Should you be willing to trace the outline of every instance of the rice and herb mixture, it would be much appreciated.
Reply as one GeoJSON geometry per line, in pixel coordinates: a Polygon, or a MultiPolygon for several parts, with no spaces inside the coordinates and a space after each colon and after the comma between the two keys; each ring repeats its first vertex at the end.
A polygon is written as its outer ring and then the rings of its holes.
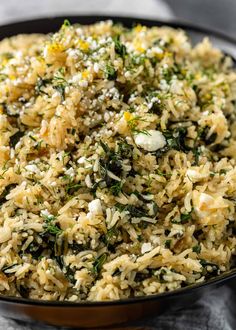
{"type": "Polygon", "coordinates": [[[93,301],[109,300],[160,293],[204,281],[232,268],[235,253],[236,187],[236,75],[232,67],[232,60],[213,47],[207,39],[193,47],[184,31],[163,27],[148,28],[140,25],[127,29],[110,21],[97,23],[89,26],[71,25],[66,21],[58,32],[52,35],[20,35],[0,42],[0,284],[0,294],[46,300],[93,301]]]}

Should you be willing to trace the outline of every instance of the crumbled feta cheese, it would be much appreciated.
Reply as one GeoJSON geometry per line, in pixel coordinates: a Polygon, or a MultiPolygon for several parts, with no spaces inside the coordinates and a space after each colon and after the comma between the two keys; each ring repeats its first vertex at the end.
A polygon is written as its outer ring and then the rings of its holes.
{"type": "Polygon", "coordinates": [[[144,149],[144,150],[152,152],[162,148],[166,145],[166,141],[165,138],[161,132],[156,130],[148,130],[147,133],[138,133],[134,138],[136,145],[144,149]]]}
{"type": "Polygon", "coordinates": [[[92,201],[88,204],[88,206],[89,212],[93,214],[94,215],[102,215],[103,213],[102,207],[100,199],[96,199],[92,201]]]}
{"type": "Polygon", "coordinates": [[[94,64],[93,68],[95,73],[98,73],[100,68],[98,63],[94,63],[94,64]]]}
{"type": "Polygon", "coordinates": [[[84,164],[86,162],[86,158],[83,156],[81,157],[77,160],[78,165],[79,164],[84,164]]]}
{"type": "Polygon", "coordinates": [[[152,250],[152,247],[151,243],[143,243],[141,249],[141,253],[143,254],[152,250]]]}
{"type": "Polygon", "coordinates": [[[47,217],[51,215],[47,209],[43,210],[42,209],[40,213],[43,217],[47,217]]]}
{"type": "Polygon", "coordinates": [[[39,171],[38,167],[36,165],[32,164],[33,165],[26,165],[25,168],[27,171],[34,173],[38,173],[39,171]]]}
{"type": "Polygon", "coordinates": [[[65,174],[71,176],[72,178],[75,174],[75,171],[73,167],[70,167],[69,169],[65,171],[65,174]]]}

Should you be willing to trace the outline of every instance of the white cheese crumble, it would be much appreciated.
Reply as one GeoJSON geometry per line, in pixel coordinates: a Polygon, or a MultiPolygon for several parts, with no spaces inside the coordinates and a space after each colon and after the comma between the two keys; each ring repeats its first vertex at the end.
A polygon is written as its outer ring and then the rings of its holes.
{"type": "Polygon", "coordinates": [[[42,215],[40,216],[47,217],[51,215],[47,209],[43,210],[41,210],[40,214],[42,215]]]}
{"type": "Polygon", "coordinates": [[[141,249],[141,253],[143,254],[152,250],[152,247],[151,243],[143,243],[141,249]]]}
{"type": "Polygon", "coordinates": [[[79,164],[84,164],[86,162],[86,158],[83,156],[81,157],[77,160],[78,165],[79,164]]]}
{"type": "Polygon", "coordinates": [[[101,215],[103,214],[102,207],[100,199],[96,199],[92,201],[88,204],[88,206],[89,212],[93,214],[94,215],[101,215]]]}
{"type": "Polygon", "coordinates": [[[70,176],[73,177],[74,177],[75,173],[75,171],[73,167],[71,167],[65,171],[65,174],[70,176]]]}
{"type": "Polygon", "coordinates": [[[98,63],[94,63],[94,64],[93,68],[95,73],[98,73],[100,68],[100,67],[98,63]]]}
{"type": "Polygon", "coordinates": [[[38,167],[36,165],[32,164],[33,165],[26,165],[25,168],[27,171],[34,173],[38,173],[39,171],[38,167]]]}
{"type": "Polygon", "coordinates": [[[136,145],[144,149],[144,150],[152,152],[162,148],[166,145],[166,141],[165,138],[161,132],[156,130],[149,130],[148,129],[147,134],[143,133],[138,133],[134,138],[136,145]]]}

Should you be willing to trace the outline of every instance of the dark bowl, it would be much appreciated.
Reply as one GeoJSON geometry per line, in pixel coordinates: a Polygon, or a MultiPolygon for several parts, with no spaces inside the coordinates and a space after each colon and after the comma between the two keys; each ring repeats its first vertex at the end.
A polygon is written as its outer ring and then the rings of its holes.
{"type": "MultiPolygon", "coordinates": [[[[220,285],[233,279],[236,275],[236,268],[215,278],[200,284],[190,286],[170,292],[154,295],[108,302],[82,302],[78,303],[62,302],[53,302],[11,297],[0,296],[0,314],[6,317],[23,321],[44,323],[52,325],[83,328],[102,327],[109,327],[122,323],[153,315],[157,315],[167,310],[176,309],[180,309],[188,306],[197,300],[208,291],[216,288],[220,285]]],[[[160,21],[136,18],[96,16],[65,16],[73,23],[90,24],[100,20],[111,19],[116,22],[120,22],[127,27],[132,27],[136,22],[148,26],[156,26],[167,25],[186,30],[193,42],[196,43],[204,37],[208,36],[215,46],[220,48],[226,53],[232,56],[235,61],[236,57],[236,40],[220,33],[187,24],[170,21],[160,21]]],[[[55,31],[62,25],[65,17],[57,17],[53,18],[46,18],[14,23],[0,27],[0,39],[22,33],[47,33],[55,31]]]]}

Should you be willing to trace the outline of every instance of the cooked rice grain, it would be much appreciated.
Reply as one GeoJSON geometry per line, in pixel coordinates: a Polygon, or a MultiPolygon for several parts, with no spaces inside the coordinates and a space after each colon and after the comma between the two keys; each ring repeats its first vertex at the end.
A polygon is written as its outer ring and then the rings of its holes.
{"type": "Polygon", "coordinates": [[[0,243],[0,290],[2,295],[49,300],[109,300],[160,293],[207,280],[233,267],[235,254],[236,148],[235,132],[236,76],[231,59],[213,47],[207,38],[194,47],[184,32],[167,27],[147,27],[139,25],[130,30],[107,21],[88,26],[64,24],[58,32],[52,35],[22,35],[3,40],[0,44],[0,243]]]}

